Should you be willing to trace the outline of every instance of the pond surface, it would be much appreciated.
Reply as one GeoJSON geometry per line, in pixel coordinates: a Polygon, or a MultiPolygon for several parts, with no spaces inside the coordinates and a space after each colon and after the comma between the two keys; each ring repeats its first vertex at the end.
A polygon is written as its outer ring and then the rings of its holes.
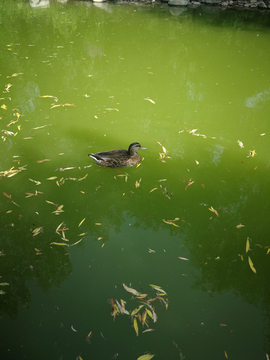
{"type": "Polygon", "coordinates": [[[270,40],[269,13],[202,7],[194,9],[170,8],[164,5],[116,4],[94,5],[88,2],[51,3],[48,8],[35,8],[24,2],[2,1],[0,5],[1,144],[0,263],[1,359],[136,359],[147,353],[155,355],[154,359],[265,359],[269,349],[270,324],[269,250],[270,93],[270,40]],[[131,142],[138,142],[149,149],[139,152],[143,159],[139,166],[113,169],[97,166],[88,154],[112,149],[127,148],[131,142]],[[119,314],[114,302],[126,301],[125,308],[130,313],[140,305],[144,305],[135,315],[119,314]],[[139,299],[123,287],[123,283],[147,297],[139,299]]]}

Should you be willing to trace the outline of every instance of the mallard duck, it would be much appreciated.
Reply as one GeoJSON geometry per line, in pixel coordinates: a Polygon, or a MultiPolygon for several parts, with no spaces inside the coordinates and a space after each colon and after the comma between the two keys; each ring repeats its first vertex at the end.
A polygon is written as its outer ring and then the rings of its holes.
{"type": "Polygon", "coordinates": [[[130,143],[128,150],[123,149],[119,149],[103,152],[101,152],[94,154],[87,155],[94,159],[95,163],[100,166],[115,168],[116,167],[126,167],[135,165],[141,161],[141,156],[135,151],[142,150],[146,150],[147,148],[141,146],[138,142],[130,143]]]}

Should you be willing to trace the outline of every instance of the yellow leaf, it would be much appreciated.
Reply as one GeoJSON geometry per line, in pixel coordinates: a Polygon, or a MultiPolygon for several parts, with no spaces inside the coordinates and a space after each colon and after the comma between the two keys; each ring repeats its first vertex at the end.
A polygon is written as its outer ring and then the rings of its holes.
{"type": "Polygon", "coordinates": [[[149,194],[150,193],[158,189],[159,188],[154,188],[151,190],[150,190],[149,194]]]}
{"type": "Polygon", "coordinates": [[[154,356],[155,355],[147,354],[145,355],[140,356],[137,360],[149,360],[153,358],[154,356]]]}
{"type": "Polygon", "coordinates": [[[2,109],[7,110],[7,107],[4,103],[1,107],[2,109]]]}
{"type": "Polygon", "coordinates": [[[244,225],[240,224],[235,227],[238,229],[246,226],[244,225]]]}
{"type": "Polygon", "coordinates": [[[246,246],[246,253],[250,250],[250,246],[249,237],[247,237],[246,246]]]}
{"type": "Polygon", "coordinates": [[[42,231],[43,227],[38,227],[40,228],[37,228],[32,231],[32,235],[35,236],[37,235],[42,231]]]}
{"type": "Polygon", "coordinates": [[[95,225],[103,225],[100,223],[95,223],[95,225]]]}
{"type": "Polygon", "coordinates": [[[256,272],[256,270],[250,257],[248,257],[248,258],[249,265],[251,269],[255,274],[256,272]]]}
{"type": "Polygon", "coordinates": [[[137,337],[138,335],[138,326],[137,321],[135,318],[133,324],[137,337]]]}
{"type": "Polygon", "coordinates": [[[151,284],[149,285],[156,290],[161,293],[166,294],[166,293],[160,286],[156,286],[151,284]]]}
{"type": "Polygon", "coordinates": [[[153,319],[153,316],[151,311],[147,308],[146,307],[146,311],[149,316],[153,319]]]}
{"type": "Polygon", "coordinates": [[[66,243],[62,243],[53,242],[49,244],[52,244],[62,246],[68,246],[70,245],[66,243]]]}
{"type": "Polygon", "coordinates": [[[141,305],[139,306],[131,312],[131,316],[132,316],[138,313],[140,310],[144,305],[141,305]]]}
{"type": "Polygon", "coordinates": [[[226,351],[224,351],[225,356],[228,360],[228,356],[226,351]]]}
{"type": "Polygon", "coordinates": [[[79,223],[78,227],[80,227],[85,220],[87,218],[85,218],[79,223]]]}
{"type": "Polygon", "coordinates": [[[215,213],[217,217],[219,216],[217,211],[211,206],[209,209],[211,211],[215,213]]]}
{"type": "Polygon", "coordinates": [[[81,181],[85,179],[88,175],[87,173],[85,176],[77,180],[80,181],[81,181]]]}
{"type": "Polygon", "coordinates": [[[104,247],[105,243],[103,243],[102,245],[102,249],[104,247]]]}
{"type": "Polygon", "coordinates": [[[55,176],[53,177],[48,178],[45,180],[54,180],[58,178],[55,176]]]}
{"type": "Polygon", "coordinates": [[[266,254],[269,254],[270,250],[270,249],[269,247],[266,254]]]}

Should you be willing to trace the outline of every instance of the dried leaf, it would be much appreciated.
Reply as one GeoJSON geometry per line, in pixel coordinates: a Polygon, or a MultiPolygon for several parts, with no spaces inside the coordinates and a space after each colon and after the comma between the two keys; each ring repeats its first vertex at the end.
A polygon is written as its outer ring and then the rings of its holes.
{"type": "Polygon", "coordinates": [[[152,103],[153,104],[155,104],[155,101],[151,100],[153,99],[148,98],[144,98],[144,100],[146,100],[152,103]]]}
{"type": "Polygon", "coordinates": [[[149,329],[151,328],[144,330],[142,333],[154,331],[154,329],[149,329]]]}
{"type": "Polygon", "coordinates": [[[215,213],[217,217],[219,217],[218,212],[211,206],[209,209],[210,211],[215,213]]]}
{"type": "Polygon", "coordinates": [[[235,227],[238,229],[246,226],[244,225],[240,224],[235,227]]]}
{"type": "Polygon", "coordinates": [[[154,188],[151,190],[150,190],[149,194],[150,193],[158,189],[159,188],[154,188]]]}
{"type": "Polygon", "coordinates": [[[140,296],[140,293],[134,289],[127,286],[123,283],[123,288],[124,286],[125,290],[131,293],[136,296],[140,296]]]}
{"type": "Polygon", "coordinates": [[[3,192],[3,195],[10,199],[11,199],[11,196],[9,195],[5,192],[3,192]]]}
{"type": "Polygon", "coordinates": [[[190,177],[189,182],[185,188],[186,191],[188,187],[194,183],[194,180],[193,182],[191,178],[190,177]]]}

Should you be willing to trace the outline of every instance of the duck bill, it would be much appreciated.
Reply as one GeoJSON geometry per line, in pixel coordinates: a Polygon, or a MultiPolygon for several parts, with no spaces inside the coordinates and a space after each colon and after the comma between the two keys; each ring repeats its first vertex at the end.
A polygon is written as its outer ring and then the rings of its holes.
{"type": "Polygon", "coordinates": [[[141,147],[140,150],[147,150],[147,147],[141,147]]]}

